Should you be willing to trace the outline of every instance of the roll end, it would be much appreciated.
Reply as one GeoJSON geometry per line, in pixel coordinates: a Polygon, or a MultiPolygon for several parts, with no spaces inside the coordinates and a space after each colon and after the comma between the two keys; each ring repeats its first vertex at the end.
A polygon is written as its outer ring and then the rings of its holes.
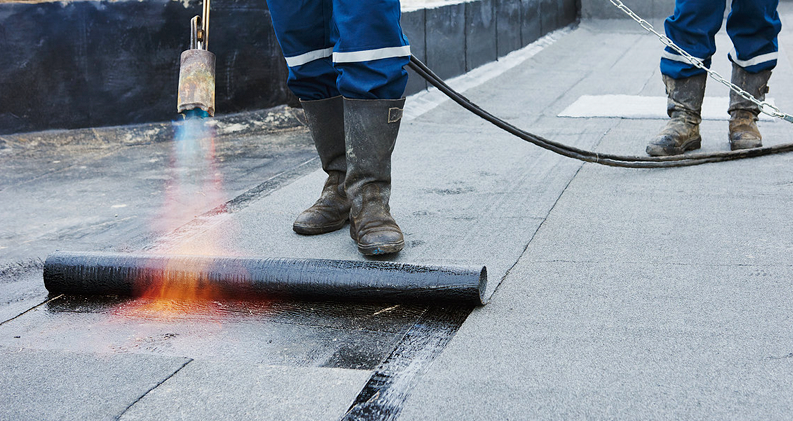
{"type": "Polygon", "coordinates": [[[487,294],[487,270],[486,266],[482,266],[479,277],[479,297],[480,305],[486,305],[489,301],[492,294],[487,294]]]}

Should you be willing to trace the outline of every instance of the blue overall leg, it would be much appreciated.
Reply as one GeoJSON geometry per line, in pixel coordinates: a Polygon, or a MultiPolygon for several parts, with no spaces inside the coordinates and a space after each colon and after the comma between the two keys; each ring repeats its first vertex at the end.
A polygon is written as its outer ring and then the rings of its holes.
{"type": "MultiPolygon", "coordinates": [[[[674,14],[666,19],[664,23],[666,34],[674,43],[693,56],[700,59],[709,68],[711,64],[711,58],[716,51],[715,35],[721,28],[726,5],[725,0],[676,0],[674,14]]],[[[683,57],[667,46],[662,54],[661,67],[662,74],[678,79],[686,78],[706,73],[691,64],[683,57]]]]}
{"type": "Polygon", "coordinates": [[[729,54],[729,59],[748,72],[753,74],[772,69],[776,66],[778,55],[778,42],[777,37],[781,29],[781,23],[777,10],[778,0],[733,0],[732,9],[727,21],[727,31],[735,47],[729,54]]]}
{"type": "Polygon", "coordinates": [[[401,12],[398,0],[267,0],[276,34],[289,67],[288,87],[302,100],[312,100],[332,97],[340,94],[348,98],[365,99],[386,99],[399,98],[403,95],[407,80],[407,73],[403,68],[409,61],[410,53],[409,46],[399,23],[401,12]]]}
{"type": "Polygon", "coordinates": [[[336,85],[337,73],[333,66],[331,58],[337,35],[332,20],[332,0],[267,0],[277,40],[286,59],[289,70],[287,85],[300,100],[316,100],[338,96],[339,92],[336,85]]]}
{"type": "Polygon", "coordinates": [[[401,11],[399,0],[333,0],[334,19],[339,35],[333,54],[333,63],[339,73],[338,88],[344,97],[356,99],[397,99],[403,96],[408,77],[407,72],[403,67],[409,63],[410,47],[400,25],[401,11]]]}
{"type": "MultiPolygon", "coordinates": [[[[732,9],[727,21],[727,31],[733,41],[734,49],[729,55],[730,60],[751,73],[755,73],[773,68],[776,64],[778,47],[777,36],[781,29],[781,23],[777,12],[778,0],[733,0],[732,9]]],[[[711,58],[716,51],[715,35],[721,27],[726,6],[724,0],[677,0],[674,14],[665,20],[666,35],[676,44],[693,56],[702,60],[706,67],[710,67],[711,58]]],[[[662,73],[675,79],[687,78],[704,73],[667,46],[662,56],[661,65],[662,73]]]]}

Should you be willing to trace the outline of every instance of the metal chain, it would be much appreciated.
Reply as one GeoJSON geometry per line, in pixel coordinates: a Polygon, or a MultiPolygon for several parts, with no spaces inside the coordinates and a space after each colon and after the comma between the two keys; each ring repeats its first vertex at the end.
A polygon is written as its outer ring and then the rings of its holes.
{"type": "Polygon", "coordinates": [[[636,14],[619,0],[609,0],[612,4],[625,13],[642,26],[646,30],[656,35],[663,44],[672,49],[680,55],[687,59],[692,65],[707,72],[710,77],[724,85],[745,99],[750,101],[759,106],[760,111],[768,115],[793,123],[793,116],[782,112],[779,108],[765,101],[760,101],[743,89],[727,80],[715,71],[711,70],[705,66],[701,59],[691,55],[675,44],[671,39],[664,35],[657,32],[651,24],[636,14]]]}

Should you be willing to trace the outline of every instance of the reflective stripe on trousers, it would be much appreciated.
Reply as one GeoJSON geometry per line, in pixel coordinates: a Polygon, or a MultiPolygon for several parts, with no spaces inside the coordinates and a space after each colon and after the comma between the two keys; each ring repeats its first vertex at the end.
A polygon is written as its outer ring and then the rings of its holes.
{"type": "Polygon", "coordinates": [[[399,0],[267,0],[276,35],[289,67],[288,87],[301,99],[310,100],[332,97],[340,94],[350,98],[365,99],[394,99],[402,97],[407,81],[407,73],[403,67],[409,62],[410,48],[400,26],[401,13],[399,0]]]}

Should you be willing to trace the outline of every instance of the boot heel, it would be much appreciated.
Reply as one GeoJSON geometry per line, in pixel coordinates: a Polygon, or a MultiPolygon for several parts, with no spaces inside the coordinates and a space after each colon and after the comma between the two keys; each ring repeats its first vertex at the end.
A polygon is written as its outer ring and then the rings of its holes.
{"type": "Polygon", "coordinates": [[[701,137],[697,137],[683,147],[683,151],[689,151],[699,149],[701,148],[701,137]]]}

